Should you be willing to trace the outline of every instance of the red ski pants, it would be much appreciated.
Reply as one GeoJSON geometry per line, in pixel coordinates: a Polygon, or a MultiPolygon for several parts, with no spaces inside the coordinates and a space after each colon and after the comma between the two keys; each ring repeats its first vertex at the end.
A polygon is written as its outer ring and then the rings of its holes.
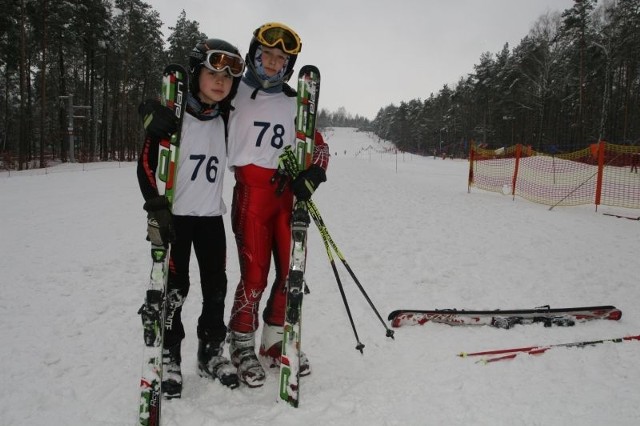
{"type": "Polygon", "coordinates": [[[276,194],[277,183],[270,182],[276,170],[263,168],[253,165],[248,165],[235,169],[236,184],[233,195],[231,218],[239,256],[241,278],[236,290],[228,329],[239,332],[251,332],[256,330],[259,324],[258,311],[261,298],[267,286],[271,255],[273,255],[275,267],[275,280],[263,314],[263,320],[270,325],[282,325],[284,321],[284,313],[286,305],[286,293],[285,286],[289,265],[291,237],[290,224],[293,201],[293,195],[288,185],[282,194],[276,194]]]}

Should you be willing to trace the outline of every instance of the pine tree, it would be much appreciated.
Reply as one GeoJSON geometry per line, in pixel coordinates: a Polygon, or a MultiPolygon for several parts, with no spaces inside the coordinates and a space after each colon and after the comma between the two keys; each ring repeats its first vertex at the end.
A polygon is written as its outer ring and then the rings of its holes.
{"type": "Polygon", "coordinates": [[[189,54],[199,40],[207,39],[207,36],[199,30],[199,24],[195,21],[187,20],[185,11],[183,9],[176,23],[175,27],[168,27],[172,32],[168,38],[169,45],[168,52],[169,62],[187,65],[189,54]]]}

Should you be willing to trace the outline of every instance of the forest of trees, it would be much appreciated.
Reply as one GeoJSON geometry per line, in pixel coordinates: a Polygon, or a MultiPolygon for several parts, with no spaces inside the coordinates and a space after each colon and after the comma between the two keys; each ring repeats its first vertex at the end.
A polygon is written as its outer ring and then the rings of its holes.
{"type": "Polygon", "coordinates": [[[199,31],[197,22],[187,20],[183,12],[171,33],[166,47],[161,31],[162,21],[150,5],[140,0],[0,0],[0,26],[3,30],[0,37],[0,151],[5,167],[13,163],[20,169],[27,167],[44,167],[49,159],[56,158],[66,161],[123,160],[135,158],[140,147],[142,130],[137,110],[141,100],[158,94],[163,65],[177,59],[182,63],[197,40],[205,36],[199,31]],[[73,125],[73,151],[69,150],[69,124],[73,125]],[[75,118],[69,123],[68,110],[71,105],[75,118]]]}
{"type": "MultiPolygon", "coordinates": [[[[451,88],[447,86],[424,100],[416,99],[381,108],[373,122],[359,116],[353,117],[342,108],[335,112],[320,111],[319,126],[351,126],[374,131],[378,136],[393,141],[401,150],[432,154],[434,149],[465,152],[471,139],[493,148],[522,142],[540,150],[572,151],[598,139],[627,144],[638,143],[640,136],[640,0],[610,0],[596,4],[596,0],[576,0],[574,6],[560,14],[543,15],[515,49],[506,45],[500,53],[482,53],[474,72],[451,88]]],[[[166,44],[161,32],[162,22],[151,5],[141,0],[0,0],[0,146],[0,161],[6,167],[43,167],[52,159],[65,161],[130,160],[137,156],[143,135],[137,108],[141,100],[158,93],[162,68],[167,62],[183,62],[197,40],[205,37],[196,21],[187,20],[184,11],[170,31],[166,44]]]]}
{"type": "Polygon", "coordinates": [[[615,1],[575,0],[574,6],[561,13],[550,14],[540,17],[527,36],[513,50],[507,45],[497,54],[483,53],[473,73],[458,82],[455,87],[444,86],[440,91],[424,100],[416,99],[382,108],[372,123],[373,129],[379,137],[393,141],[400,150],[418,153],[446,152],[452,155],[467,155],[470,140],[494,148],[520,143],[530,145],[536,150],[550,153],[573,151],[600,139],[619,144],[640,144],[640,0],[619,0],[615,1]]]}

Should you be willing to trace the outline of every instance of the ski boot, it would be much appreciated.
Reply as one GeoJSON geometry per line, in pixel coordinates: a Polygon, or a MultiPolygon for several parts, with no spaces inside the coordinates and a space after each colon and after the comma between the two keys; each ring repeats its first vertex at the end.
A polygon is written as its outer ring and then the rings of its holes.
{"type": "MultiPolygon", "coordinates": [[[[265,323],[263,327],[261,345],[259,351],[260,356],[263,357],[270,368],[280,368],[283,337],[284,334],[282,326],[270,325],[265,323]]],[[[300,354],[300,368],[299,373],[301,377],[309,375],[311,371],[310,363],[305,353],[301,351],[300,354]]]]}
{"type": "Polygon", "coordinates": [[[266,379],[265,372],[255,352],[255,332],[243,333],[231,331],[229,335],[231,360],[233,364],[237,367],[237,372],[240,380],[248,386],[252,388],[262,386],[266,379]]]}
{"type": "Polygon", "coordinates": [[[163,348],[163,363],[162,390],[163,394],[166,399],[180,398],[182,389],[181,360],[181,354],[180,341],[178,343],[168,348],[163,348]]]}
{"type": "Polygon", "coordinates": [[[198,369],[200,377],[205,377],[213,379],[218,379],[220,383],[232,389],[238,387],[239,383],[238,379],[237,370],[228,359],[223,356],[224,340],[220,341],[199,339],[198,354],[198,369]]]}

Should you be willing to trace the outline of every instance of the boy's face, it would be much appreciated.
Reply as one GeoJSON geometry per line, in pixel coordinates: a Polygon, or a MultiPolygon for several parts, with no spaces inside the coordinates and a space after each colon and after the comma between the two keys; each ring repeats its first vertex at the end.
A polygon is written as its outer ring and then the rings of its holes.
{"type": "Polygon", "coordinates": [[[265,73],[268,77],[272,77],[276,75],[285,65],[289,56],[280,49],[275,47],[271,48],[270,47],[262,46],[262,62],[264,69],[265,73]]]}
{"type": "Polygon", "coordinates": [[[229,95],[233,82],[233,77],[226,71],[216,72],[203,67],[200,73],[199,80],[199,85],[200,89],[199,96],[201,101],[208,104],[216,103],[221,101],[229,95]]]}

